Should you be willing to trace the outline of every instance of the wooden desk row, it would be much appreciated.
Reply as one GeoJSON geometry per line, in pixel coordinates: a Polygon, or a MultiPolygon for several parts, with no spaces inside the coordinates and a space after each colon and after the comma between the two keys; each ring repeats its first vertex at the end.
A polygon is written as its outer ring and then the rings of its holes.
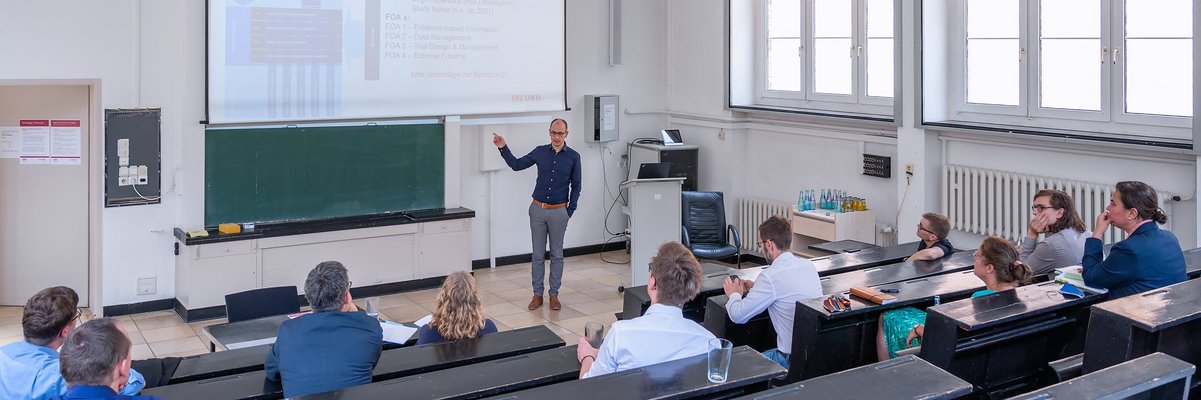
{"type": "MultiPolygon", "coordinates": [[[[1085,352],[1086,373],[1159,350],[1190,362],[1201,362],[1201,348],[1194,339],[1201,330],[1201,281],[1192,281],[1102,304],[1107,296],[1090,293],[1078,300],[1058,294],[1059,284],[1051,282],[1024,286],[1014,291],[968,300],[969,295],[984,286],[969,270],[886,284],[864,284],[880,288],[899,288],[896,302],[879,306],[852,297],[852,310],[832,315],[823,308],[821,298],[798,302],[794,323],[792,364],[785,382],[796,382],[871,363],[875,360],[875,337],[881,312],[905,306],[928,308],[926,338],[920,356],[977,386],[979,390],[998,396],[1021,393],[1050,383],[1047,363],[1065,355],[1076,354],[1085,349],[1084,331],[1112,330],[1107,333],[1087,336],[1091,352],[1085,352]],[[933,297],[938,296],[945,304],[933,307],[933,297]],[[1090,322],[1090,306],[1098,317],[1090,322]]],[[[743,325],[734,325],[725,314],[725,296],[708,299],[705,327],[737,344],[749,344],[761,350],[775,347],[774,334],[766,337],[763,331],[771,329],[766,312],[743,325]]],[[[1186,251],[1189,279],[1201,276],[1201,248],[1186,251]]],[[[836,281],[868,283],[870,272],[858,271],[836,281]]]]}
{"type": "MultiPolygon", "coordinates": [[[[744,347],[735,348],[727,382],[717,384],[707,381],[707,357],[703,355],[578,381],[579,370],[575,346],[565,346],[561,338],[542,325],[482,336],[474,340],[407,347],[385,351],[375,369],[373,383],[330,392],[300,397],[304,399],[449,398],[473,398],[508,393],[503,397],[526,399],[579,397],[582,393],[595,398],[679,398],[740,395],[768,389],[770,380],[783,376],[784,370],[752,349],[744,347]]],[[[266,381],[259,357],[259,371],[234,372],[246,367],[233,365],[226,376],[212,369],[222,361],[238,361],[254,355],[248,350],[265,351],[258,347],[217,353],[198,357],[212,359],[190,362],[191,367],[181,370],[186,376],[217,375],[213,377],[144,390],[143,394],[172,399],[279,399],[284,395],[278,383],[266,381]],[[220,354],[238,352],[231,357],[220,354]]]]}
{"type": "MultiPolygon", "coordinates": [[[[826,286],[841,286],[851,282],[840,279],[831,279],[832,276],[860,270],[870,270],[863,279],[873,279],[882,283],[903,280],[933,274],[941,273],[941,261],[921,262],[912,265],[919,265],[919,271],[909,271],[898,268],[882,268],[878,270],[873,268],[889,264],[894,264],[913,254],[917,246],[916,242],[897,245],[871,248],[852,253],[844,253],[811,259],[823,281],[823,292],[826,292],[826,286]]],[[[702,263],[703,279],[700,292],[695,298],[684,305],[684,316],[699,323],[703,322],[707,298],[724,295],[723,282],[732,274],[742,279],[754,280],[764,267],[737,269],[718,264],[702,263]]],[[[625,289],[621,319],[631,319],[643,314],[650,305],[650,298],[645,285],[625,289]]],[[[970,252],[967,257],[970,269],[970,252]]]]}
{"type": "MultiPolygon", "coordinates": [[[[564,341],[544,326],[534,326],[482,336],[474,340],[423,345],[386,350],[382,353],[373,373],[373,381],[387,380],[550,349],[565,346],[564,341]]],[[[262,399],[283,397],[282,388],[277,382],[267,381],[260,358],[258,370],[228,374],[208,372],[216,377],[148,389],[143,394],[169,399],[262,399]]],[[[206,361],[201,363],[207,365],[214,365],[206,361]]]]}

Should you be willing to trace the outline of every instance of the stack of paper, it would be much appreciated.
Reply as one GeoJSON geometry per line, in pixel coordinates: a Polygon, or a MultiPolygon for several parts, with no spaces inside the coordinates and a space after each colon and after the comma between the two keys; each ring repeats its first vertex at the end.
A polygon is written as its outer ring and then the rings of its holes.
{"type": "Polygon", "coordinates": [[[410,324],[405,324],[389,321],[381,321],[380,323],[383,330],[383,340],[389,342],[399,344],[403,344],[413,337],[418,331],[420,327],[426,325],[432,319],[432,315],[428,315],[410,324]]]}
{"type": "Polygon", "coordinates": [[[1056,269],[1057,272],[1066,279],[1072,280],[1083,281],[1082,272],[1082,266],[1070,266],[1056,269]]]}
{"type": "Polygon", "coordinates": [[[1066,283],[1070,283],[1082,289],[1095,293],[1107,293],[1109,290],[1102,288],[1096,288],[1088,286],[1085,283],[1082,276],[1082,266],[1070,266],[1056,269],[1057,276],[1055,278],[1056,282],[1066,283]]]}

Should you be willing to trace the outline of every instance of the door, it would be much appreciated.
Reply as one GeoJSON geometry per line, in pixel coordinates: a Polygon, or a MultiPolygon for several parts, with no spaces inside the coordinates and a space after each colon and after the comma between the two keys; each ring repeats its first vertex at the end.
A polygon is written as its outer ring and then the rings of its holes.
{"type": "Polygon", "coordinates": [[[90,142],[90,88],[86,85],[0,86],[0,127],[17,127],[21,120],[78,120],[81,128],[79,151],[81,161],[77,164],[22,165],[17,158],[0,158],[0,305],[24,305],[28,298],[41,289],[53,286],[69,286],[79,294],[81,307],[87,306],[89,297],[89,172],[93,166],[89,156],[90,142]]]}

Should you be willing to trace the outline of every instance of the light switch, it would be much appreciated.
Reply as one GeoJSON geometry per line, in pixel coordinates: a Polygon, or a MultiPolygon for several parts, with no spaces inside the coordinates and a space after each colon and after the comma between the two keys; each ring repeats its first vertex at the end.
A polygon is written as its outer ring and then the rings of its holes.
{"type": "Polygon", "coordinates": [[[130,184],[129,171],[128,167],[123,166],[119,168],[118,179],[118,186],[129,186],[130,184]]]}

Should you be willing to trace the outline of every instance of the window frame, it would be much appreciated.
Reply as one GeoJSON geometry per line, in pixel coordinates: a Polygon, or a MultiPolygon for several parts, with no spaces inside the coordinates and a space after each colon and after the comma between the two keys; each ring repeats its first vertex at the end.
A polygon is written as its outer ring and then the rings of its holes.
{"type": "MultiPolygon", "coordinates": [[[[800,42],[802,47],[799,51],[800,77],[799,91],[767,90],[767,49],[768,45],[767,28],[767,0],[755,0],[752,6],[754,22],[753,33],[753,83],[752,104],[731,106],[741,108],[767,107],[805,111],[840,113],[878,118],[894,118],[894,105],[898,96],[900,67],[898,61],[897,31],[900,24],[896,0],[892,1],[893,33],[893,97],[867,96],[867,51],[867,0],[852,0],[852,44],[860,48],[858,55],[852,63],[852,93],[847,95],[814,92],[814,67],[812,61],[814,57],[814,0],[802,0],[800,22],[800,42]]],[[[855,47],[847,48],[848,55],[855,47]]]]}
{"type": "Polygon", "coordinates": [[[1045,108],[1040,105],[1041,82],[1040,65],[1042,54],[1039,32],[1040,0],[1018,0],[1019,48],[1023,50],[1019,66],[1019,101],[1017,106],[973,103],[967,103],[967,0],[947,0],[950,6],[947,21],[934,21],[946,25],[947,37],[923,43],[923,46],[947,45],[948,79],[945,93],[926,93],[923,97],[942,94],[947,108],[945,120],[923,120],[923,125],[928,123],[937,126],[962,124],[968,126],[980,124],[995,127],[1014,127],[1026,130],[1073,131],[1089,137],[1089,132],[1097,132],[1097,138],[1114,135],[1130,135],[1142,138],[1155,138],[1173,140],[1191,140],[1193,136],[1192,122],[1195,116],[1176,116],[1128,113],[1124,107],[1126,52],[1119,52],[1116,62],[1112,53],[1115,42],[1124,47],[1125,9],[1126,0],[1101,0],[1100,44],[1102,48],[1108,49],[1110,62],[1101,70],[1100,111],[1045,108]]]}

